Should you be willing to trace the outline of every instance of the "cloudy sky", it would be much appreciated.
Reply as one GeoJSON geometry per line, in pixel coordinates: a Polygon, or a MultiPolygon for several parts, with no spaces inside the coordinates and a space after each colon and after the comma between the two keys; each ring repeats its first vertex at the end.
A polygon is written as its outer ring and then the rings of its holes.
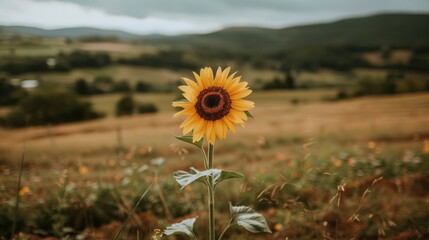
{"type": "Polygon", "coordinates": [[[410,12],[429,13],[429,0],[423,0],[0,0],[0,25],[21,25],[39,27],[47,29],[82,26],[122,30],[142,34],[150,34],[155,33],[172,35],[187,33],[202,33],[214,31],[229,26],[259,26],[276,28],[300,24],[334,20],[346,17],[367,15],[382,12],[410,12]]]}

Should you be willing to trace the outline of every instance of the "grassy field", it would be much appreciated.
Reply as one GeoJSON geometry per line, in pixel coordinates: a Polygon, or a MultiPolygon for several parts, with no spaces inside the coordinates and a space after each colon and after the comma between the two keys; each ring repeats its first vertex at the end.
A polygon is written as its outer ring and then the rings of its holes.
{"type": "MultiPolygon", "coordinates": [[[[231,201],[235,204],[248,204],[264,213],[274,234],[270,235],[250,235],[234,229],[226,235],[227,239],[317,239],[384,238],[415,239],[427,235],[428,215],[426,211],[429,151],[429,94],[409,94],[393,96],[368,97],[336,102],[319,101],[334,93],[327,90],[291,91],[255,92],[250,98],[256,102],[255,119],[250,120],[245,128],[216,145],[216,167],[237,170],[248,177],[218,189],[218,228],[226,223],[228,214],[226,202],[231,201]],[[302,100],[297,104],[290,101],[296,98],[302,100]],[[343,193],[339,186],[346,188],[343,193]]],[[[126,212],[140,195],[154,180],[154,172],[160,172],[159,184],[166,197],[167,212],[159,197],[159,189],[152,189],[126,232],[126,238],[135,238],[138,231],[146,240],[154,228],[164,228],[168,223],[169,215],[177,221],[187,216],[201,215],[195,227],[198,234],[205,233],[204,193],[198,184],[180,192],[171,177],[172,172],[179,169],[186,170],[191,166],[202,167],[198,151],[175,140],[173,136],[180,134],[179,125],[182,119],[172,117],[173,111],[169,106],[173,96],[168,94],[137,95],[138,100],[150,100],[159,104],[161,112],[155,114],[117,118],[109,117],[101,120],[50,127],[37,127],[15,130],[0,129],[0,166],[3,176],[0,180],[2,215],[9,216],[8,204],[13,204],[19,167],[18,159],[25,144],[25,158],[21,192],[22,231],[29,233],[62,237],[69,235],[102,239],[113,235],[120,225],[126,212]],[[161,167],[151,164],[151,160],[161,157],[166,161],[161,167]],[[36,220],[45,218],[44,226],[36,220]]],[[[91,99],[99,110],[118,96],[111,95],[91,99]]],[[[9,222],[6,217],[0,225],[9,222]]]]}

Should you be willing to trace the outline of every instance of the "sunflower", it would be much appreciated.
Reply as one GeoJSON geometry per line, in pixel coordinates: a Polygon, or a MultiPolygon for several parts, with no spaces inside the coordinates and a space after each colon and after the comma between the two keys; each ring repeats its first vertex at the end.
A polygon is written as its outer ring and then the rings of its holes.
{"type": "Polygon", "coordinates": [[[214,144],[217,138],[222,139],[226,137],[228,129],[235,133],[236,131],[236,124],[240,124],[244,128],[244,122],[248,120],[247,111],[255,107],[252,101],[242,99],[252,92],[247,86],[248,82],[240,82],[241,76],[235,77],[236,73],[229,75],[230,67],[223,70],[218,67],[215,77],[210,67],[206,67],[200,70],[200,74],[193,72],[196,82],[187,78],[182,78],[186,84],[178,88],[183,91],[183,95],[186,99],[182,101],[173,102],[173,107],[180,107],[184,109],[175,114],[174,117],[181,116],[187,116],[186,120],[179,126],[183,129],[184,135],[192,131],[193,138],[193,142],[199,141],[204,135],[209,143],[214,144]]]}

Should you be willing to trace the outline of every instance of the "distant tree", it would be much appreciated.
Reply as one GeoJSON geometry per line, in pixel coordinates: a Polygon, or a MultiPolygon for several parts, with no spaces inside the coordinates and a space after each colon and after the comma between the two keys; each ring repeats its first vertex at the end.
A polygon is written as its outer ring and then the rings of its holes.
{"type": "Polygon", "coordinates": [[[6,126],[13,127],[19,127],[35,125],[54,124],[77,121],[87,120],[102,117],[103,115],[94,111],[90,103],[81,101],[74,93],[61,90],[45,90],[43,91],[38,91],[31,94],[19,102],[19,104],[5,117],[4,122],[6,126]]]}
{"type": "Polygon", "coordinates": [[[284,64],[285,65],[282,65],[281,69],[284,74],[285,78],[285,83],[284,87],[287,89],[296,89],[295,80],[292,74],[291,68],[284,64]]]}
{"type": "Polygon", "coordinates": [[[132,115],[134,111],[135,107],[135,102],[132,95],[130,94],[125,94],[127,95],[123,95],[119,100],[116,105],[116,114],[117,116],[132,115]]]}
{"type": "Polygon", "coordinates": [[[81,79],[76,80],[75,84],[74,85],[74,89],[77,94],[80,95],[86,96],[91,94],[91,89],[89,85],[86,80],[81,78],[81,79]]]}
{"type": "Polygon", "coordinates": [[[147,113],[151,113],[158,112],[158,108],[152,103],[140,103],[140,104],[137,109],[138,113],[142,114],[147,113]]]}
{"type": "Polygon", "coordinates": [[[136,92],[148,92],[150,91],[152,87],[150,83],[144,82],[140,80],[140,81],[137,82],[135,89],[136,92]]]}
{"type": "Polygon", "coordinates": [[[129,82],[127,80],[123,80],[118,82],[113,83],[112,90],[114,92],[130,92],[131,90],[131,88],[129,82]]]}
{"type": "Polygon", "coordinates": [[[0,78],[0,106],[6,106],[15,104],[22,98],[26,95],[26,91],[25,91],[19,86],[15,86],[11,84],[10,84],[8,80],[4,78],[0,78]]]}

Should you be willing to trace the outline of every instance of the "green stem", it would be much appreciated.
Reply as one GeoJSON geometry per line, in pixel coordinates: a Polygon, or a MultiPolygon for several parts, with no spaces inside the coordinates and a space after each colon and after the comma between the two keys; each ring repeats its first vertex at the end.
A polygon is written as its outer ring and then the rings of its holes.
{"type": "Polygon", "coordinates": [[[226,232],[230,227],[234,225],[235,224],[231,224],[231,221],[228,225],[223,231],[218,239],[219,240],[221,240],[226,232]]]}
{"type": "MultiPolygon", "coordinates": [[[[213,181],[213,176],[209,176],[209,182],[208,187],[209,197],[208,201],[209,207],[209,240],[215,240],[215,220],[214,215],[215,205],[215,201],[214,194],[215,196],[213,181]]],[[[213,164],[214,146],[210,143],[209,142],[208,149],[208,168],[211,169],[213,168],[213,164]]]]}

